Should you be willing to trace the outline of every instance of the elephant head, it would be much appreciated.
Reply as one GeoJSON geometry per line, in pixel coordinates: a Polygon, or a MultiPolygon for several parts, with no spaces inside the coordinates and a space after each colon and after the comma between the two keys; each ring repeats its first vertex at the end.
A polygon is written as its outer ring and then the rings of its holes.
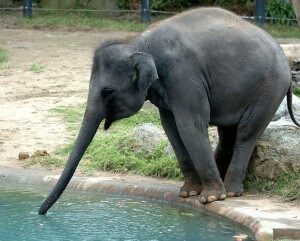
{"type": "Polygon", "coordinates": [[[81,128],[74,146],[67,163],[60,178],[50,194],[43,203],[39,210],[39,214],[46,214],[48,210],[58,199],[65,189],[73,175],[83,155],[94,136],[102,120],[105,120],[104,130],[107,130],[114,121],[131,116],[137,112],[142,107],[146,97],[148,89],[151,85],[158,77],[156,67],[152,56],[145,53],[135,52],[129,47],[124,44],[116,43],[112,43],[103,45],[99,48],[95,52],[89,89],[87,104],[81,128]]]}

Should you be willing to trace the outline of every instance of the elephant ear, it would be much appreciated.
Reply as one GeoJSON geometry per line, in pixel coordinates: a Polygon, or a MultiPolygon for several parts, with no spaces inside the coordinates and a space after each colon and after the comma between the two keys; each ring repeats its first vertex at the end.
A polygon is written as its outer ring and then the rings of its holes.
{"type": "Polygon", "coordinates": [[[153,59],[151,55],[145,53],[137,52],[138,53],[133,53],[130,57],[135,73],[137,84],[140,91],[146,92],[153,82],[159,78],[158,75],[156,67],[153,59]]]}

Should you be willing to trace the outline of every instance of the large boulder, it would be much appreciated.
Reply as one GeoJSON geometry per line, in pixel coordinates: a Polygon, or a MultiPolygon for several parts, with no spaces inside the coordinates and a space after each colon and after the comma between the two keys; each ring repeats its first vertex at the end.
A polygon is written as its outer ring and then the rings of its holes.
{"type": "Polygon", "coordinates": [[[255,175],[262,177],[266,177],[270,179],[273,179],[279,176],[288,172],[295,172],[300,171],[300,130],[293,126],[278,125],[274,125],[270,124],[260,139],[252,155],[250,165],[255,175]]]}
{"type": "Polygon", "coordinates": [[[292,69],[292,80],[293,86],[300,94],[300,57],[295,59],[294,58],[292,69]]]}
{"type": "MultiPolygon", "coordinates": [[[[300,171],[300,129],[295,126],[290,117],[287,108],[286,97],[281,104],[268,127],[259,140],[251,158],[251,163],[250,165],[255,175],[262,177],[266,177],[270,179],[273,179],[283,174],[291,171],[294,172],[300,171]]],[[[293,95],[293,110],[296,118],[300,123],[300,100],[297,96],[293,95]]]]}
{"type": "Polygon", "coordinates": [[[139,125],[132,129],[132,130],[129,134],[129,136],[139,143],[134,145],[138,148],[135,148],[133,151],[137,153],[142,153],[145,157],[153,156],[158,147],[164,143],[165,142],[167,142],[167,138],[163,130],[156,126],[156,125],[149,123],[146,123],[139,125]]]}

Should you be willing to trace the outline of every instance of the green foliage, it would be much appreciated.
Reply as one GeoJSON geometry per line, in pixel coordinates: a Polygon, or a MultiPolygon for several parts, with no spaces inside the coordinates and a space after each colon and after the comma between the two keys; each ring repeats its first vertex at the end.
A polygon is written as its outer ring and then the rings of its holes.
{"type": "Polygon", "coordinates": [[[296,22],[289,20],[284,20],[287,19],[294,19],[296,18],[295,13],[293,9],[292,5],[290,1],[280,0],[267,0],[266,5],[266,17],[277,18],[279,19],[271,19],[270,22],[272,23],[276,23],[288,25],[292,25],[296,22]]]}
{"type": "MultiPolygon", "coordinates": [[[[245,13],[252,15],[254,10],[254,0],[191,0],[187,1],[183,0],[152,0],[152,9],[162,11],[182,11],[188,8],[200,6],[219,6],[233,11],[240,14],[245,13]]],[[[118,5],[120,9],[136,9],[140,5],[140,1],[136,0],[118,0],[118,5]]]]}
{"type": "Polygon", "coordinates": [[[294,88],[293,93],[294,91],[294,94],[298,96],[300,99],[300,88],[294,88]]]}
{"type": "Polygon", "coordinates": [[[154,0],[152,3],[152,8],[153,10],[157,10],[164,11],[162,10],[169,11],[181,11],[188,8],[192,6],[192,2],[194,1],[176,0],[154,0]]]}

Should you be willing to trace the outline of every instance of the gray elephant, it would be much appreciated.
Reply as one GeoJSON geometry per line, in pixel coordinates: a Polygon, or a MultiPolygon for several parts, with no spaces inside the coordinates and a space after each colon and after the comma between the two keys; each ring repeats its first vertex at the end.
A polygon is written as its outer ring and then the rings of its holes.
{"type": "Polygon", "coordinates": [[[87,104],[82,126],[71,154],[64,170],[58,182],[39,210],[39,214],[45,214],[61,195],[72,177],[79,162],[97,130],[101,121],[105,119],[104,129],[108,129],[114,121],[131,116],[141,109],[145,100],[150,100],[159,110],[162,124],[173,147],[185,180],[179,195],[183,197],[199,195],[201,203],[206,203],[242,195],[244,190],[242,184],[251,155],[258,139],[266,128],[284,97],[288,96],[288,108],[291,118],[299,126],[294,117],[291,105],[292,100],[291,75],[287,61],[280,47],[270,35],[232,13],[218,8],[201,8],[183,13],[154,25],[140,35],[125,41],[107,42],[96,50],[94,57],[87,104]],[[208,125],[218,126],[219,142],[216,151],[213,153],[208,136],[208,125]]]}

